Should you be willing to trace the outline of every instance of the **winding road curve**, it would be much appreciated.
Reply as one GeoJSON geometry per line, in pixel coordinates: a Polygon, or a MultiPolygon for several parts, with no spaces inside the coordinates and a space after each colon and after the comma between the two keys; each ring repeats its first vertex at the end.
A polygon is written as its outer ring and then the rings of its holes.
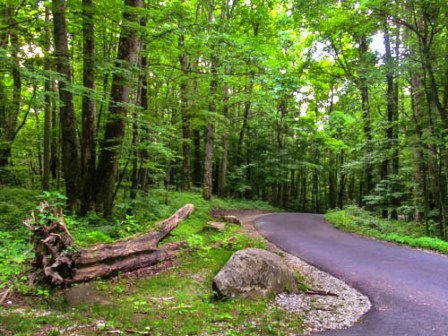
{"type": "Polygon", "coordinates": [[[373,306],[360,322],[351,328],[344,330],[336,330],[319,333],[319,335],[394,336],[448,336],[448,257],[367,239],[337,230],[327,223],[321,215],[292,213],[266,215],[256,219],[255,228],[270,241],[284,250],[337,277],[369,296],[373,306]]]}

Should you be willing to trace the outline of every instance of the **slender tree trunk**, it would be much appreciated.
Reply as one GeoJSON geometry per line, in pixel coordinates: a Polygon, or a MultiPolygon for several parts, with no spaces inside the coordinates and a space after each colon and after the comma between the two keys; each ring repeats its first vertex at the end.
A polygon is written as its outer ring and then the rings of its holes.
{"type": "Polygon", "coordinates": [[[76,117],[73,102],[73,96],[70,90],[71,80],[70,56],[69,51],[65,12],[65,0],[53,0],[52,7],[54,27],[55,59],[57,70],[63,79],[58,82],[59,92],[59,98],[61,102],[59,109],[60,116],[61,130],[62,168],[64,176],[69,208],[75,210],[77,207],[79,196],[79,165],[78,144],[76,130],[76,117]]]}
{"type": "Polygon", "coordinates": [[[362,35],[359,44],[359,54],[361,61],[361,70],[363,74],[359,80],[359,88],[361,95],[362,107],[363,129],[365,137],[365,164],[364,179],[366,188],[360,188],[360,202],[361,204],[364,193],[368,194],[372,192],[374,187],[373,175],[372,152],[373,152],[372,145],[371,118],[371,112],[369,96],[369,88],[365,76],[367,72],[366,55],[368,51],[368,44],[366,35],[362,35]]]}
{"type": "MultiPolygon", "coordinates": [[[[436,203],[439,210],[439,234],[442,239],[446,239],[446,228],[445,230],[446,223],[444,198],[441,174],[439,170],[437,154],[437,146],[432,142],[428,144],[428,170],[431,177],[433,189],[434,194],[436,203]]],[[[434,106],[429,105],[429,114],[428,136],[431,137],[433,136],[433,126],[432,115],[434,110],[434,106]]]]}
{"type": "MultiPolygon", "coordinates": [[[[182,172],[181,189],[187,192],[190,188],[190,168],[191,164],[190,133],[190,114],[188,94],[188,76],[189,66],[185,50],[185,35],[183,34],[183,18],[181,17],[178,21],[179,30],[182,32],[179,36],[178,45],[180,52],[179,58],[180,66],[183,76],[180,85],[181,112],[182,124],[182,137],[183,157],[182,172]]],[[[185,0],[181,0],[181,4],[185,3],[185,0]]]]}
{"type": "MultiPolygon", "coordinates": [[[[345,195],[344,193],[347,177],[345,172],[341,169],[340,181],[339,182],[338,201],[338,207],[339,209],[343,209],[344,205],[344,199],[345,195]]],[[[340,155],[340,166],[342,167],[344,163],[344,152],[342,151],[340,155]]]]}
{"type": "Polygon", "coordinates": [[[56,83],[54,79],[52,79],[51,84],[51,89],[53,93],[51,100],[51,134],[50,157],[50,169],[52,177],[56,181],[57,189],[59,189],[60,183],[60,159],[59,161],[60,153],[60,125],[58,115],[58,110],[57,103],[55,98],[57,90],[56,83]]]}
{"type": "MultiPolygon", "coordinates": [[[[131,176],[130,199],[134,201],[137,197],[137,191],[139,182],[138,175],[139,168],[138,165],[138,147],[140,142],[139,138],[138,115],[137,109],[135,109],[133,113],[132,130],[132,140],[131,151],[130,156],[131,154],[132,168],[131,176]]],[[[136,102],[136,106],[140,104],[139,92],[137,93],[136,102]]],[[[140,82],[139,84],[138,91],[140,91],[140,82]]]]}
{"type": "MultiPolygon", "coordinates": [[[[50,77],[51,63],[49,55],[46,55],[44,63],[44,70],[46,78],[44,84],[45,96],[44,119],[44,144],[43,163],[42,186],[43,190],[50,190],[50,175],[51,133],[51,97],[50,93],[51,89],[51,79],[50,77]]],[[[46,52],[50,54],[51,45],[50,34],[50,10],[48,6],[45,6],[45,44],[46,52]]]]}
{"type": "Polygon", "coordinates": [[[337,171],[335,165],[336,165],[335,156],[334,152],[331,150],[329,150],[329,186],[328,201],[328,205],[329,209],[333,209],[336,208],[337,204],[337,171]]]}
{"type": "MultiPolygon", "coordinates": [[[[338,173],[337,164],[337,160],[335,160],[335,155],[334,151],[330,149],[328,154],[329,156],[329,178],[328,185],[329,183],[328,202],[328,209],[332,209],[336,208],[337,204],[337,177],[338,173]]],[[[328,114],[330,118],[333,112],[334,108],[334,86],[332,83],[330,94],[330,105],[328,114]]]]}
{"type": "MultiPolygon", "coordinates": [[[[216,110],[216,95],[218,86],[217,75],[217,57],[216,52],[212,47],[210,63],[211,76],[210,87],[209,114],[209,119],[206,130],[205,147],[204,173],[203,194],[204,199],[208,200],[211,199],[213,190],[213,167],[214,135],[214,121],[216,110]]],[[[208,1],[209,13],[208,21],[210,25],[213,24],[214,18],[213,19],[214,11],[214,5],[211,0],[208,1]]]]}
{"type": "Polygon", "coordinates": [[[421,82],[421,73],[418,78],[418,73],[411,73],[411,106],[414,118],[416,130],[415,161],[415,170],[414,175],[417,186],[415,189],[414,195],[416,209],[415,213],[416,221],[425,223],[426,233],[428,235],[430,234],[429,229],[428,215],[429,209],[429,198],[427,190],[427,174],[424,156],[424,144],[423,139],[424,135],[423,132],[424,128],[423,121],[423,110],[426,106],[423,86],[421,82]]]}
{"type": "Polygon", "coordinates": [[[320,211],[320,199],[319,180],[319,175],[317,169],[314,169],[313,174],[313,184],[314,206],[314,211],[315,213],[319,213],[320,211]]]}
{"type": "MultiPolygon", "coordinates": [[[[0,48],[5,49],[9,46],[11,50],[10,56],[12,60],[10,64],[10,73],[13,83],[12,98],[8,99],[7,95],[3,86],[3,80],[0,81],[0,169],[7,166],[11,153],[11,148],[14,140],[17,134],[17,119],[19,114],[21,102],[22,80],[20,72],[20,66],[18,56],[18,52],[20,48],[20,43],[18,38],[17,29],[13,8],[6,5],[1,6],[2,11],[1,16],[2,24],[9,29],[3,29],[0,33],[0,48]]],[[[0,74],[0,80],[5,75],[2,70],[0,74]]]]}
{"type": "MultiPolygon", "coordinates": [[[[395,177],[395,182],[393,186],[393,191],[398,193],[403,187],[398,179],[399,175],[400,163],[399,131],[399,80],[396,74],[395,76],[393,86],[392,94],[393,108],[391,116],[392,124],[392,137],[393,141],[392,154],[392,172],[395,177]]],[[[401,204],[401,199],[398,195],[393,197],[392,201],[394,208],[391,213],[391,218],[396,220],[398,217],[398,209],[401,204]]],[[[396,65],[399,61],[400,49],[400,42],[399,33],[397,30],[396,39],[395,49],[395,53],[396,65]]]]}
{"type": "MultiPolygon", "coordinates": [[[[40,131],[36,132],[36,140],[37,160],[37,166],[38,164],[36,176],[37,175],[38,175],[42,176],[43,167],[42,156],[42,146],[41,148],[42,141],[41,136],[42,132],[40,130],[41,129],[39,116],[36,112],[33,117],[35,117],[36,129],[40,131]]],[[[33,93],[33,99],[32,97],[29,103],[29,109],[31,109],[31,104],[34,100],[35,93],[34,95],[33,93]]],[[[38,90],[35,84],[33,89],[34,93],[38,90]]],[[[34,106],[34,109],[37,110],[37,106],[34,106]]]]}
{"type": "Polygon", "coordinates": [[[430,47],[432,42],[428,36],[427,29],[428,22],[425,21],[426,16],[417,22],[418,26],[424,33],[420,35],[418,41],[423,73],[424,87],[428,104],[428,139],[430,139],[428,146],[428,170],[432,184],[432,188],[439,213],[439,234],[442,239],[446,239],[446,220],[447,215],[446,202],[446,192],[443,180],[442,172],[439,168],[439,160],[437,150],[437,146],[434,140],[434,121],[435,115],[438,111],[444,129],[448,129],[448,116],[446,107],[442,103],[439,96],[439,87],[435,77],[432,62],[432,55],[430,47]]]}
{"type": "Polygon", "coordinates": [[[224,129],[222,139],[222,155],[221,168],[221,172],[219,176],[219,183],[218,192],[221,197],[226,195],[227,178],[228,162],[228,149],[229,145],[228,136],[229,136],[228,131],[228,123],[229,125],[228,116],[228,112],[229,108],[228,104],[229,98],[229,90],[228,83],[225,81],[223,91],[224,91],[223,104],[224,102],[223,109],[223,115],[226,126],[224,129]]]}
{"type": "MultiPolygon", "coordinates": [[[[140,59],[141,69],[141,108],[143,113],[147,113],[148,109],[148,83],[146,70],[147,64],[147,57],[141,54],[141,61],[140,59]]],[[[145,165],[149,158],[149,154],[147,148],[141,148],[139,152],[140,158],[139,178],[140,182],[140,186],[142,191],[145,196],[148,191],[148,170],[145,165]]],[[[149,131],[147,126],[143,123],[142,130],[142,142],[148,141],[148,133],[149,131]]]]}
{"type": "Polygon", "coordinates": [[[125,10],[123,15],[124,23],[121,30],[117,59],[124,62],[117,65],[122,68],[114,73],[111,94],[111,101],[109,109],[109,114],[106,121],[104,138],[100,156],[97,176],[98,186],[100,189],[98,193],[97,204],[102,205],[102,210],[105,217],[109,219],[112,215],[113,200],[115,180],[118,172],[118,163],[120,148],[124,139],[127,111],[127,103],[129,102],[131,73],[130,68],[134,65],[138,48],[138,38],[137,29],[128,24],[138,22],[138,16],[135,9],[142,7],[142,0],[125,0],[126,5],[133,8],[134,10],[125,10]]]}
{"type": "MultiPolygon", "coordinates": [[[[211,199],[212,195],[213,183],[212,178],[213,174],[213,157],[214,135],[214,125],[210,122],[207,126],[206,132],[205,147],[205,153],[204,174],[203,197],[207,200],[211,199]]],[[[212,110],[211,104],[212,106],[215,103],[209,103],[209,110],[212,110]]]]}
{"type": "Polygon", "coordinates": [[[250,74],[249,80],[250,82],[246,91],[247,96],[244,104],[243,123],[240,132],[238,142],[238,147],[237,166],[240,166],[242,164],[243,160],[244,153],[243,148],[245,135],[247,131],[249,115],[251,107],[251,96],[253,89],[253,77],[255,73],[254,71],[251,71],[251,76],[250,74]]]}
{"type": "MultiPolygon", "coordinates": [[[[391,49],[390,34],[388,28],[385,26],[384,33],[385,59],[386,71],[387,93],[387,127],[386,132],[387,142],[385,150],[385,158],[382,167],[382,180],[388,180],[389,189],[392,195],[399,192],[399,188],[397,179],[399,171],[399,154],[397,149],[398,143],[398,89],[395,76],[395,68],[397,63],[393,58],[391,49]],[[392,160],[392,170],[393,178],[389,177],[389,165],[392,160]]],[[[397,209],[399,205],[399,198],[396,196],[392,196],[391,202],[392,210],[390,213],[391,219],[398,219],[397,209]]],[[[388,213],[387,210],[383,210],[383,217],[387,217],[388,213]]]]}
{"type": "Polygon", "coordinates": [[[307,170],[306,168],[302,168],[302,172],[301,193],[301,211],[307,211],[308,202],[307,191],[307,170]]]}
{"type": "Polygon", "coordinates": [[[83,0],[82,4],[83,24],[83,85],[92,92],[89,94],[85,94],[82,98],[82,118],[81,163],[82,192],[81,201],[81,213],[84,214],[93,209],[95,177],[96,171],[96,149],[95,132],[96,104],[92,94],[96,91],[95,78],[95,45],[94,22],[94,7],[93,0],[83,0]]]}
{"type": "MultiPolygon", "coordinates": [[[[139,150],[138,148],[140,143],[139,130],[139,110],[136,106],[141,106],[141,102],[142,86],[143,84],[142,77],[146,75],[142,71],[140,62],[143,57],[139,56],[139,65],[141,74],[139,77],[138,85],[136,89],[135,100],[135,104],[136,108],[134,109],[132,117],[132,139],[130,151],[130,158],[132,162],[130,197],[131,201],[137,199],[137,192],[139,184],[139,167],[138,163],[139,159],[139,150]]],[[[142,53],[143,45],[143,41],[141,41],[140,46],[140,56],[142,53]]],[[[129,209],[129,214],[131,214],[131,209],[129,209]]]]}

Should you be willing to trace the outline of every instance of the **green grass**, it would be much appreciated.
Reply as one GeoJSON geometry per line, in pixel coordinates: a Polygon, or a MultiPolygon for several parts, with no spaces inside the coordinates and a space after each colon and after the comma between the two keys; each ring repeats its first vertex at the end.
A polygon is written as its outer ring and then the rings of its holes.
{"type": "Polygon", "coordinates": [[[325,216],[326,220],[338,228],[363,235],[390,242],[407,245],[413,247],[436,251],[444,254],[448,254],[448,242],[437,238],[425,236],[425,227],[421,224],[414,222],[395,221],[379,218],[364,210],[357,207],[349,207],[344,210],[330,211],[325,216]]]}
{"type": "MultiPolygon", "coordinates": [[[[234,209],[265,209],[276,210],[263,203],[215,198],[209,202],[203,200],[200,194],[190,193],[170,193],[168,206],[164,204],[164,191],[153,190],[148,198],[132,206],[132,215],[127,216],[118,208],[116,215],[118,219],[112,223],[106,222],[98,215],[92,214],[83,219],[75,216],[67,216],[68,225],[76,240],[84,245],[100,241],[112,240],[148,230],[159,220],[167,217],[186,203],[193,203],[196,209],[191,216],[180,224],[165,241],[189,240],[190,247],[182,252],[176,260],[178,266],[164,271],[154,276],[129,279],[119,277],[112,280],[97,280],[89,284],[99,296],[109,302],[94,304],[72,304],[61,290],[41,287],[27,292],[26,287],[21,291],[27,293],[23,297],[27,302],[20,310],[0,308],[0,334],[11,335],[31,335],[38,334],[53,335],[68,334],[67,327],[82,326],[75,333],[85,335],[98,335],[99,331],[121,330],[125,333],[138,332],[149,332],[154,335],[280,335],[301,333],[302,316],[292,315],[271,306],[268,300],[237,300],[217,301],[212,290],[212,279],[235,251],[248,247],[266,247],[266,241],[252,239],[241,233],[238,225],[228,224],[224,232],[203,229],[208,220],[212,220],[208,212],[213,208],[234,209]]],[[[0,276],[3,276],[4,285],[23,269],[24,259],[18,263],[11,259],[10,250],[15,249],[17,254],[30,246],[21,240],[24,246],[17,247],[15,233],[1,232],[2,242],[9,244],[2,253],[11,260],[9,265],[0,263],[0,276]],[[17,267],[7,274],[5,270],[13,265],[17,267]]],[[[18,279],[15,289],[22,283],[18,279]]]]}

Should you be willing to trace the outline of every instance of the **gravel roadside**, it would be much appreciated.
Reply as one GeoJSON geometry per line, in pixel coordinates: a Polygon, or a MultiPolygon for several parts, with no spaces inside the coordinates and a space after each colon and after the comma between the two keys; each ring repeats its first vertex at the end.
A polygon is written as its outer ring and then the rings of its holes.
{"type": "MultiPolygon", "coordinates": [[[[268,242],[268,249],[272,252],[282,255],[289,264],[304,276],[304,284],[308,289],[309,293],[297,294],[291,294],[283,293],[277,296],[272,304],[277,306],[287,311],[292,314],[299,314],[305,316],[303,326],[305,335],[330,329],[342,329],[350,327],[360,320],[371,308],[371,304],[369,298],[348,285],[342,281],[308,264],[299,258],[287,253],[268,242]]],[[[258,233],[254,227],[254,220],[264,214],[259,212],[241,211],[228,213],[238,217],[242,223],[242,231],[255,239],[263,237],[258,233]]]]}

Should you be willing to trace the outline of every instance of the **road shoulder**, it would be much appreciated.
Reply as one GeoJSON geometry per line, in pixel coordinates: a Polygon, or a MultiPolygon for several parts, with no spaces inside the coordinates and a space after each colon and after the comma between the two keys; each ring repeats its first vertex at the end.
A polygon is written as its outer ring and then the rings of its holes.
{"type": "MultiPolygon", "coordinates": [[[[304,278],[299,280],[305,282],[304,284],[308,289],[309,294],[291,294],[283,293],[277,296],[272,304],[277,306],[287,311],[292,314],[298,314],[306,316],[303,322],[304,334],[309,334],[316,332],[327,330],[342,329],[348,328],[361,321],[363,317],[371,308],[371,303],[369,298],[339,279],[308,264],[296,256],[289,254],[268,241],[268,249],[272,252],[276,253],[284,257],[291,267],[298,271],[304,278]]],[[[262,237],[254,227],[256,219],[264,215],[250,213],[238,212],[234,214],[239,218],[242,223],[242,231],[253,238],[260,238],[262,237]]]]}

